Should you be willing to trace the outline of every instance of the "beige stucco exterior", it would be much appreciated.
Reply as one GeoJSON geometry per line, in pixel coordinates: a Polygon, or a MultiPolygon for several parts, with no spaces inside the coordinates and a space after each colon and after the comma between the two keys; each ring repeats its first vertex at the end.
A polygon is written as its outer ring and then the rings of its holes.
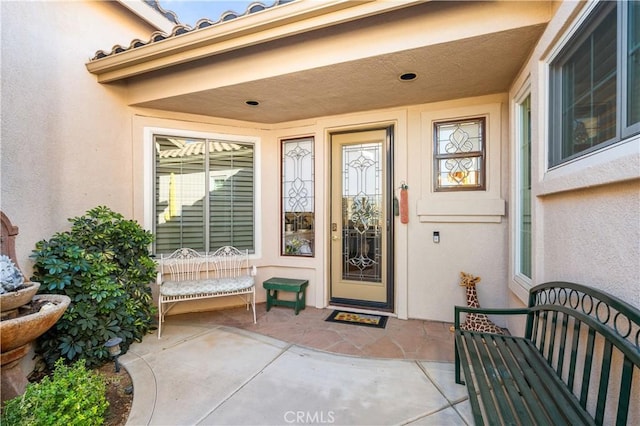
{"type": "MultiPolygon", "coordinates": [[[[316,175],[328,175],[329,133],[338,130],[395,125],[396,181],[415,182],[410,188],[411,218],[408,225],[401,225],[397,218],[396,262],[407,267],[397,267],[395,313],[402,318],[419,318],[451,321],[450,306],[464,303],[464,292],[457,286],[459,270],[475,270],[488,284],[479,290],[484,297],[502,305],[506,303],[506,261],[507,222],[503,220],[508,185],[504,180],[508,172],[506,163],[500,161],[503,148],[501,141],[507,132],[506,123],[502,118],[506,113],[507,95],[493,95],[441,103],[314,119],[301,123],[283,123],[284,129],[260,129],[258,124],[232,122],[201,117],[175,119],[175,114],[157,111],[151,117],[135,116],[134,121],[134,163],[148,165],[134,171],[134,187],[144,191],[144,180],[149,171],[151,158],[145,154],[145,128],[166,131],[193,131],[205,134],[229,134],[260,137],[259,164],[278,164],[279,143],[281,139],[313,135],[316,142],[316,175]],[[487,166],[490,171],[487,191],[480,193],[433,194],[430,162],[431,122],[451,116],[461,117],[488,114],[492,119],[490,153],[487,166]],[[502,254],[489,260],[478,255],[485,250],[502,254]],[[427,205],[434,200],[445,206],[433,213],[427,205]],[[441,232],[441,244],[431,243],[433,230],[441,232]],[[473,215],[463,212],[465,205],[475,209],[473,215]],[[447,214],[456,215],[455,223],[446,218],[447,214]],[[451,269],[433,266],[455,264],[451,269]],[[413,148],[420,154],[408,157],[413,148]],[[416,132],[415,139],[408,137],[411,131],[416,132]],[[428,297],[434,293],[441,294],[438,298],[428,297]]],[[[278,167],[260,167],[260,194],[263,207],[261,213],[259,234],[262,242],[255,256],[259,282],[277,274],[311,280],[307,302],[317,307],[326,307],[328,302],[328,233],[317,232],[316,241],[317,256],[311,259],[283,257],[279,255],[279,205],[271,201],[278,198],[280,171],[278,167]]],[[[326,182],[321,178],[316,184],[316,221],[328,228],[329,197],[326,182]]],[[[134,196],[135,217],[145,223],[145,196],[134,196]]],[[[258,299],[264,301],[264,293],[258,299]]]]}
{"type": "MultiPolygon", "coordinates": [[[[579,19],[584,3],[503,2],[495,5],[475,4],[439,9],[430,16],[394,11],[396,19],[387,26],[348,27],[357,43],[348,46],[348,32],[331,33],[331,22],[321,15],[262,30],[277,38],[279,30],[292,39],[269,50],[233,46],[233,36],[207,46],[228,49],[219,55],[188,65],[189,48],[158,59],[164,69],[122,66],[97,77],[84,67],[96,50],[137,38],[146,39],[156,28],[116,2],[2,2],[2,162],[0,207],[20,229],[17,250],[21,267],[30,273],[29,255],[37,241],[67,228],[66,218],[76,216],[97,205],[105,205],[149,227],[150,135],[153,130],[252,137],[257,140],[258,212],[256,253],[252,260],[258,267],[258,282],[276,275],[310,279],[306,303],[321,308],[328,306],[329,242],[329,134],[333,131],[394,125],[395,136],[395,187],[405,181],[409,187],[409,224],[401,224],[396,217],[394,316],[452,322],[454,305],[466,303],[463,289],[457,285],[460,270],[483,277],[478,289],[481,304],[488,307],[522,306],[529,285],[551,280],[575,281],[603,289],[640,308],[640,142],[637,136],[549,171],[546,166],[546,66],[579,19]],[[300,136],[314,136],[316,153],[316,257],[298,258],[280,256],[280,198],[279,140],[300,136]],[[434,193],[432,178],[432,122],[480,115],[488,117],[487,190],[479,192],[434,193]],[[514,100],[529,86],[532,98],[534,256],[532,281],[521,280],[514,273],[514,100]],[[323,103],[322,92],[334,66],[346,74],[377,69],[372,58],[389,54],[386,64],[392,75],[418,63],[419,55],[428,55],[436,70],[405,92],[407,102],[388,105],[366,102],[374,91],[385,94],[384,81],[373,79],[360,100],[344,96],[345,108],[337,96],[323,103]],[[483,70],[461,66],[457,72],[435,63],[443,46],[463,52],[474,47],[468,40],[488,44],[488,51],[505,47],[507,70],[483,84],[462,85],[483,70]],[[263,121],[230,101],[246,99],[255,92],[267,99],[281,91],[283,99],[273,99],[273,109],[291,103],[300,110],[304,95],[317,115],[283,115],[293,118],[281,121],[268,114],[263,121]],[[497,36],[504,30],[531,41],[531,49],[509,56],[518,50],[497,36]],[[323,30],[296,43],[294,27],[307,23],[323,30]],[[494,7],[484,21],[473,19],[481,7],[494,7]],[[386,40],[364,51],[352,48],[370,40],[386,40]],[[312,79],[307,92],[297,93],[309,75],[312,79]],[[294,58],[305,67],[287,67],[288,58],[294,58]],[[180,106],[193,99],[197,112],[180,106]],[[440,231],[441,243],[432,243],[432,232],[440,231]],[[205,115],[204,111],[228,111],[223,115],[205,115]],[[405,46],[406,34],[416,46],[405,46]],[[468,35],[454,31],[464,25],[468,35]],[[98,83],[106,75],[112,83],[98,83]],[[374,109],[357,105],[380,105],[374,109]]],[[[230,25],[255,25],[268,19],[268,12],[230,25]]],[[[357,20],[353,7],[329,11],[335,16],[357,20]]],[[[261,32],[234,40],[256,46],[261,32]]],[[[211,307],[185,304],[184,311],[211,307]]],[[[265,300],[264,291],[258,286],[258,302],[265,300]]],[[[516,332],[523,324],[506,324],[516,332]]]]}
{"type": "MultiPolygon", "coordinates": [[[[82,66],[97,48],[148,36],[155,28],[116,3],[77,2],[49,4],[3,3],[3,37],[2,208],[22,228],[17,247],[21,264],[29,271],[28,256],[36,241],[66,227],[66,219],[101,203],[150,226],[145,180],[150,172],[150,158],[146,148],[150,129],[257,137],[260,207],[255,262],[259,268],[259,280],[274,274],[310,278],[309,304],[319,307],[328,306],[328,234],[321,231],[328,226],[328,136],[331,131],[393,124],[395,131],[395,181],[409,184],[410,218],[408,225],[396,223],[395,314],[400,317],[452,321],[452,305],[464,303],[464,292],[456,285],[459,271],[464,270],[481,276],[480,301],[493,307],[519,303],[528,283],[514,279],[512,256],[513,223],[509,222],[513,159],[513,99],[526,83],[532,88],[534,122],[535,214],[534,283],[557,278],[596,285],[640,305],[637,287],[628,283],[638,282],[638,203],[637,138],[549,172],[544,167],[544,65],[581,7],[571,2],[560,7],[526,3],[521,12],[502,4],[494,11],[513,17],[496,32],[551,21],[528,59],[505,92],[462,97],[450,89],[452,99],[273,123],[249,121],[131,106],[147,104],[165,108],[177,95],[237,86],[240,82],[284,78],[285,70],[295,74],[303,69],[286,69],[286,58],[305,54],[300,45],[291,42],[266,51],[253,50],[228,60],[222,56],[214,66],[222,72],[204,74],[214,65],[200,61],[198,66],[179,66],[163,72],[139,73],[134,79],[100,85],[82,66]],[[317,256],[306,260],[279,256],[279,169],[262,165],[278,163],[279,140],[303,135],[316,137],[316,186],[317,256]],[[476,115],[488,116],[487,189],[481,192],[435,193],[432,188],[432,121],[476,115]],[[64,37],[69,25],[84,37],[64,37]],[[587,164],[593,181],[585,180],[581,161],[587,164]],[[431,243],[433,231],[441,232],[441,244],[431,243]],[[599,252],[599,263],[580,253],[599,252]],[[50,30],[45,33],[36,30],[46,25],[50,30]]],[[[487,9],[471,3],[459,9],[438,9],[424,16],[406,16],[394,10],[397,20],[382,28],[372,24],[353,31],[354,47],[358,38],[388,40],[364,52],[345,47],[345,33],[330,37],[311,36],[304,40],[309,61],[296,61],[311,70],[392,52],[404,33],[418,34],[423,25],[441,29],[408,46],[408,50],[449,43],[455,50],[455,40],[478,37],[490,31],[481,24],[465,26],[465,35],[449,30],[453,17],[468,23],[466,15],[487,9]]],[[[353,7],[325,12],[353,20],[353,7]]],[[[308,21],[325,29],[329,24],[316,16],[308,21]]],[[[277,30],[289,35],[291,22],[277,30]]]]}
{"type": "MultiPolygon", "coordinates": [[[[545,171],[544,160],[544,65],[581,7],[570,2],[557,8],[523,5],[536,23],[553,17],[520,74],[506,92],[268,124],[130,106],[169,96],[282,75],[287,56],[304,54],[294,42],[271,52],[281,60],[270,60],[266,52],[228,60],[229,72],[218,73],[233,78],[233,82],[197,78],[209,65],[176,68],[174,73],[151,73],[147,79],[139,76],[127,83],[99,84],[79,63],[84,64],[96,48],[147,36],[154,28],[117,3],[73,3],[43,4],[3,3],[3,42],[2,207],[21,227],[18,249],[21,263],[29,268],[28,254],[36,241],[64,228],[66,219],[98,204],[105,204],[149,226],[145,206],[145,128],[157,128],[255,137],[259,139],[259,164],[277,163],[279,139],[305,135],[316,137],[317,223],[327,225],[328,135],[332,130],[391,124],[395,125],[395,181],[410,184],[410,224],[396,227],[397,295],[396,313],[401,317],[451,320],[451,305],[465,301],[456,287],[458,270],[469,270],[484,278],[478,292],[486,304],[502,306],[511,298],[508,288],[519,290],[511,281],[508,205],[511,190],[513,98],[525,82],[531,86],[535,123],[533,137],[538,150],[534,156],[536,248],[534,282],[556,279],[571,279],[601,286],[638,304],[637,288],[626,284],[639,278],[637,235],[637,138],[553,171],[545,171]],[[489,118],[488,181],[486,192],[434,193],[431,178],[431,124],[434,120],[486,114],[489,118]],[[604,259],[596,263],[579,254],[596,249],[604,259]],[[242,61],[252,61],[251,76],[232,72],[243,67],[242,61]],[[441,231],[441,244],[431,244],[431,233],[441,231]],[[69,25],[84,37],[65,37],[69,25]],[[580,163],[587,163],[590,178],[585,178],[580,163]],[[47,25],[47,32],[36,30],[47,25]]],[[[326,234],[318,231],[318,256],[312,259],[280,258],[277,250],[279,213],[276,202],[280,176],[274,167],[259,168],[261,205],[256,262],[267,274],[291,271],[312,279],[310,303],[318,307],[326,306],[326,234]]],[[[416,33],[422,24],[441,29],[436,39],[422,40],[425,46],[482,35],[484,26],[465,26],[467,35],[443,31],[452,13],[476,13],[475,4],[454,11],[444,10],[408,20],[401,16],[389,26],[406,23],[406,33],[416,33]]],[[[312,37],[318,49],[309,49],[308,69],[355,59],[356,52],[338,48],[345,45],[344,33],[332,38],[312,37]],[[332,58],[310,52],[333,52],[332,58]]],[[[403,31],[366,26],[354,37],[391,39],[403,31]]],[[[357,52],[362,57],[391,52],[393,43],[372,46],[373,52],[357,52]]],[[[508,22],[510,27],[533,24],[501,5],[506,15],[521,17],[508,22]]]]}
{"type": "MultiPolygon", "coordinates": [[[[524,88],[530,87],[532,102],[532,182],[534,251],[532,283],[538,283],[557,280],[579,282],[607,291],[636,306],[640,306],[640,239],[640,137],[636,135],[617,144],[551,169],[546,167],[547,139],[548,65],[579,24],[593,4],[567,2],[560,5],[518,78],[514,80],[510,91],[511,109],[515,111],[515,101],[524,88]]],[[[526,297],[527,283],[517,278],[513,268],[514,261],[511,253],[510,271],[511,305],[518,306],[526,297]]],[[[511,126],[513,139],[514,118],[512,113],[511,126]]],[[[514,243],[512,222],[511,248],[514,243]]],[[[516,161],[511,151],[511,162],[516,161]]],[[[515,213],[512,203],[511,215],[515,213]]]]}
{"type": "Polygon", "coordinates": [[[20,265],[29,273],[31,268],[28,257],[38,240],[48,237],[67,226],[67,218],[80,215],[96,205],[107,205],[127,216],[132,216],[132,178],[131,113],[126,107],[126,90],[122,85],[104,86],[96,85],[94,77],[86,72],[83,65],[94,53],[96,44],[112,44],[116,39],[123,43],[128,39],[147,36],[154,29],[117,4],[106,2],[2,2],[0,9],[2,20],[2,71],[1,208],[20,229],[17,246],[20,265]]]}

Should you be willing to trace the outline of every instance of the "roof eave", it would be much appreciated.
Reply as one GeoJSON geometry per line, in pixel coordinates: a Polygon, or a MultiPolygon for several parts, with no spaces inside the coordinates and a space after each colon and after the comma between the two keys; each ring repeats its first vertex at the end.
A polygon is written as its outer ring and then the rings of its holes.
{"type": "Polygon", "coordinates": [[[112,82],[183,63],[310,31],[425,2],[430,0],[418,0],[398,2],[381,2],[373,0],[335,0],[318,2],[305,0],[286,4],[286,7],[275,7],[267,12],[246,15],[230,21],[170,38],[103,58],[91,61],[86,64],[88,71],[98,76],[98,81],[104,83],[112,82]]]}
{"type": "Polygon", "coordinates": [[[121,4],[158,30],[163,32],[170,33],[175,23],[148,5],[142,0],[116,0],[121,4]]]}

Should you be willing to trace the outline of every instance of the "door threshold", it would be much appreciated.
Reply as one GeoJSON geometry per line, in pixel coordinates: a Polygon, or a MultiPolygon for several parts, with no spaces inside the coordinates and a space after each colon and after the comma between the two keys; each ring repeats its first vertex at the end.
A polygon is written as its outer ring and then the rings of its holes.
{"type": "Polygon", "coordinates": [[[346,306],[329,305],[325,308],[330,309],[339,310],[349,312],[359,313],[364,314],[378,315],[397,318],[397,314],[391,312],[385,311],[379,311],[375,310],[358,308],[354,307],[346,306]]]}

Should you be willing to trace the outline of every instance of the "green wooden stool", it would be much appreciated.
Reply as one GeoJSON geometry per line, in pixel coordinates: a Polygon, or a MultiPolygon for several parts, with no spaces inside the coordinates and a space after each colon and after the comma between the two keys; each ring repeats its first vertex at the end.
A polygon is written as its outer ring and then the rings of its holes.
{"type": "Polygon", "coordinates": [[[299,311],[305,308],[305,290],[308,285],[308,280],[282,278],[274,277],[263,282],[263,286],[267,291],[266,311],[268,312],[272,306],[284,306],[294,308],[296,316],[299,312],[299,311]],[[295,300],[278,300],[278,291],[295,292],[296,296],[295,300]]]}

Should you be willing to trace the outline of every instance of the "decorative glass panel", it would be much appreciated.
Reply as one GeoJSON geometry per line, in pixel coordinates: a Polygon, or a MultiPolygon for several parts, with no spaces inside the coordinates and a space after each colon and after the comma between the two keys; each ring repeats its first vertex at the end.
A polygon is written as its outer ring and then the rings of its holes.
{"type": "Polygon", "coordinates": [[[345,145],[342,154],[343,162],[342,193],[343,231],[343,257],[342,278],[348,280],[363,280],[373,282],[382,282],[382,233],[383,227],[382,221],[383,179],[382,173],[383,159],[383,148],[381,143],[369,143],[367,144],[345,145]]]}
{"type": "Polygon", "coordinates": [[[466,120],[435,123],[435,154],[435,191],[452,190],[465,190],[484,189],[485,173],[484,169],[485,121],[484,117],[466,120]]]}
{"type": "Polygon", "coordinates": [[[314,138],[304,138],[300,139],[286,140],[282,142],[282,226],[283,230],[282,245],[282,255],[309,256],[314,256],[315,225],[314,204],[314,138]]]}

